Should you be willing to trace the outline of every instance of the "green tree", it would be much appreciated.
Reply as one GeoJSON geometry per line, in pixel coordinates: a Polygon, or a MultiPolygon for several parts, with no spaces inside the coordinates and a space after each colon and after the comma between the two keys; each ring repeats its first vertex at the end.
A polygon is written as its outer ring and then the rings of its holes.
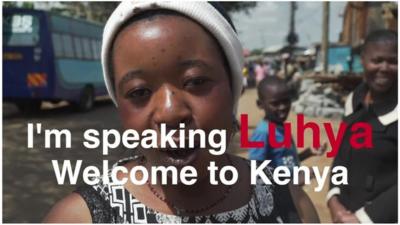
{"type": "Polygon", "coordinates": [[[220,2],[223,7],[228,11],[228,13],[238,12],[240,11],[244,11],[245,13],[249,13],[249,10],[257,5],[257,2],[230,2],[226,1],[228,2],[220,2]]]}
{"type": "Polygon", "coordinates": [[[4,1],[3,3],[3,7],[17,7],[16,2],[14,2],[4,1]]]}

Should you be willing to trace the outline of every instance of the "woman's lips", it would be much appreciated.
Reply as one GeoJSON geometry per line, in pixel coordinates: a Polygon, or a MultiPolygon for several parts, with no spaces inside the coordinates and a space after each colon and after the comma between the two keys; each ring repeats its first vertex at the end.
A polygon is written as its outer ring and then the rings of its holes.
{"type": "Polygon", "coordinates": [[[188,148],[184,149],[169,149],[165,151],[162,151],[161,155],[163,153],[167,164],[178,167],[182,167],[188,165],[190,165],[196,158],[200,150],[199,148],[188,148]]]}
{"type": "MultiPolygon", "coordinates": [[[[172,166],[181,167],[192,164],[192,163],[196,158],[200,150],[200,145],[198,140],[194,140],[194,145],[191,149],[189,146],[189,143],[187,139],[185,141],[185,147],[183,148],[165,148],[159,149],[160,153],[161,154],[162,154],[165,159],[165,163],[172,166]]],[[[176,142],[177,146],[179,146],[179,142],[176,142]]]]}
{"type": "Polygon", "coordinates": [[[375,83],[379,85],[384,85],[388,83],[389,81],[389,79],[385,77],[376,77],[374,80],[375,83]]]}
{"type": "Polygon", "coordinates": [[[193,162],[197,155],[198,151],[197,149],[176,149],[178,150],[168,151],[166,153],[167,158],[167,162],[173,165],[178,166],[184,166],[188,165],[193,162]]]}

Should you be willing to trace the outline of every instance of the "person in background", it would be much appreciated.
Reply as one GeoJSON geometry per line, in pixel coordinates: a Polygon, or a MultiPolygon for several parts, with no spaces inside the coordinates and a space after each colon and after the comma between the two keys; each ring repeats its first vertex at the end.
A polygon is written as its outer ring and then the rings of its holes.
{"type": "Polygon", "coordinates": [[[265,72],[263,64],[261,60],[258,61],[258,62],[254,64],[255,71],[256,85],[258,85],[261,81],[262,80],[265,78],[265,72]]]}
{"type": "Polygon", "coordinates": [[[266,60],[264,60],[262,65],[264,70],[264,76],[270,76],[271,68],[270,63],[266,60]]]}
{"type": "Polygon", "coordinates": [[[280,71],[277,74],[278,77],[286,81],[289,81],[297,70],[297,69],[294,64],[293,59],[292,59],[290,54],[288,53],[283,53],[281,57],[280,71]]]}
{"type": "Polygon", "coordinates": [[[244,65],[242,70],[243,80],[243,91],[248,87],[248,83],[249,71],[249,65],[248,63],[244,63],[246,64],[244,65]]]}
{"type": "Polygon", "coordinates": [[[333,166],[345,166],[348,171],[348,185],[342,185],[338,186],[331,183],[330,190],[327,195],[327,203],[334,223],[397,223],[398,188],[397,184],[398,180],[398,145],[397,134],[398,126],[397,117],[398,113],[397,106],[398,60],[397,56],[398,46],[398,36],[396,32],[385,30],[378,30],[368,35],[362,48],[361,58],[364,71],[364,82],[357,87],[348,97],[345,106],[345,116],[343,120],[349,126],[357,122],[364,122],[369,124],[372,128],[372,148],[354,149],[349,143],[350,129],[346,130],[339,151],[334,160],[333,166]]]}

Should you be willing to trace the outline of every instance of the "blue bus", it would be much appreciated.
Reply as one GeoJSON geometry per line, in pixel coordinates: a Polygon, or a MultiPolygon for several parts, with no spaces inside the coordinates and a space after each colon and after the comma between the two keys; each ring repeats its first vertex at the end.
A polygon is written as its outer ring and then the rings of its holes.
{"type": "Polygon", "coordinates": [[[54,103],[65,100],[75,105],[80,111],[86,111],[91,109],[97,96],[108,95],[103,80],[100,59],[101,39],[103,27],[101,25],[50,13],[45,11],[17,8],[3,8],[3,100],[15,103],[21,111],[40,109],[41,101],[49,101],[54,103]]]}

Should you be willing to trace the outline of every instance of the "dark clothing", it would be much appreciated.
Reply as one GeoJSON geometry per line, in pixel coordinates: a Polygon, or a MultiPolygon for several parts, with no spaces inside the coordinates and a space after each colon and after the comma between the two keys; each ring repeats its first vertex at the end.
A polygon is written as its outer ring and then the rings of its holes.
{"type": "MultiPolygon", "coordinates": [[[[167,223],[171,224],[176,223],[273,223],[288,222],[297,223],[301,222],[287,186],[273,185],[264,184],[260,177],[253,189],[251,198],[248,203],[236,209],[229,211],[211,215],[201,216],[185,216],[169,215],[158,212],[148,207],[140,202],[125,189],[123,185],[107,184],[101,182],[94,186],[85,186],[78,188],[75,192],[81,195],[85,201],[91,213],[93,223],[167,223]]],[[[272,181],[272,173],[267,168],[266,174],[272,181]]],[[[122,160],[116,165],[121,165],[132,159],[122,160]]]]}
{"type": "Polygon", "coordinates": [[[370,220],[374,222],[397,222],[397,177],[398,155],[397,151],[398,147],[397,134],[397,96],[389,96],[385,102],[366,106],[364,100],[368,90],[365,84],[361,84],[350,96],[346,105],[344,121],[348,126],[343,138],[338,154],[333,162],[333,166],[341,165],[346,167],[348,171],[348,185],[335,186],[331,183],[330,187],[332,191],[337,191],[338,198],[343,205],[350,211],[355,212],[357,217],[366,213],[370,220]],[[350,129],[352,124],[359,122],[367,122],[372,128],[372,143],[373,147],[369,149],[365,148],[355,149],[350,145],[351,134],[356,132],[350,129]],[[364,211],[358,215],[359,210],[364,211]]]}

